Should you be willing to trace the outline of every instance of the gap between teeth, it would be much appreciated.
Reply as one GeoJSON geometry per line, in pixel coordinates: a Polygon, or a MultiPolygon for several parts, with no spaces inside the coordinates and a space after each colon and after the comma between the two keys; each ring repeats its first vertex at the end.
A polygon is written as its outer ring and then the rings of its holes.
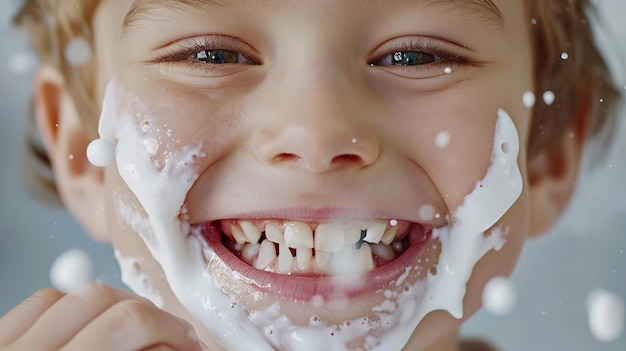
{"type": "Polygon", "coordinates": [[[367,272],[375,268],[373,254],[385,260],[390,261],[396,258],[397,253],[403,250],[402,242],[398,241],[394,242],[398,233],[398,226],[388,227],[388,220],[374,220],[364,228],[357,222],[346,224],[335,222],[326,222],[318,224],[314,232],[309,224],[295,221],[285,222],[283,226],[270,222],[265,224],[264,231],[259,230],[254,224],[248,221],[237,221],[230,224],[230,232],[244,261],[259,269],[284,274],[299,273],[346,274],[367,272]]]}

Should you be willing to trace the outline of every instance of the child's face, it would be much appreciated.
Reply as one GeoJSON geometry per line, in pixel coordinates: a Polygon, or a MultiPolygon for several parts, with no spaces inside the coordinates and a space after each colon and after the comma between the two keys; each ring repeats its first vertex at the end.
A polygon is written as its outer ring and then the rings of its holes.
{"type": "MultiPolygon", "coordinates": [[[[531,52],[522,0],[494,0],[502,18],[483,1],[325,1],[224,2],[200,1],[187,7],[176,1],[142,1],[122,31],[123,23],[132,1],[104,1],[95,17],[99,96],[103,96],[107,82],[116,77],[117,118],[141,131],[149,161],[159,172],[173,159],[190,150],[196,152],[189,165],[197,178],[182,200],[186,214],[177,213],[177,218],[207,232],[211,223],[228,233],[249,222],[262,231],[266,225],[315,227],[319,224],[380,223],[390,230],[397,219],[399,245],[375,245],[371,272],[381,289],[358,288],[356,293],[322,297],[325,308],[308,283],[301,285],[298,276],[320,276],[316,255],[308,262],[306,250],[289,265],[277,262],[266,267],[258,262],[254,246],[235,245],[231,232],[222,241],[231,253],[206,257],[208,270],[216,283],[246,311],[260,311],[279,301],[280,313],[296,325],[308,325],[314,314],[329,326],[358,318],[381,319],[373,310],[385,300],[385,294],[397,294],[408,286],[395,283],[407,267],[415,267],[404,279],[410,285],[423,280],[431,267],[442,270],[439,240],[431,236],[430,229],[450,225],[455,210],[485,175],[490,164],[499,109],[507,111],[518,129],[520,144],[518,164],[526,184],[525,149],[531,112],[522,102],[523,93],[533,89],[531,52]],[[255,263],[277,275],[250,270],[255,263]],[[428,245],[415,240],[423,231],[428,245]]],[[[187,311],[172,292],[173,280],[165,267],[167,280],[145,242],[158,230],[146,218],[146,205],[115,166],[106,168],[104,180],[108,231],[122,261],[135,257],[146,277],[144,294],[162,301],[164,308],[193,320],[212,311],[187,311]]],[[[495,226],[509,231],[503,249],[489,252],[475,265],[463,302],[464,319],[479,307],[482,288],[491,277],[510,274],[528,229],[528,190],[526,185],[520,197],[495,226]]],[[[419,349],[455,332],[460,322],[445,311],[431,312],[416,328],[409,349],[419,349]]],[[[162,242],[153,243],[153,253],[174,250],[162,242]]],[[[332,248],[339,234],[331,229],[326,245],[332,248]]],[[[210,250],[219,252],[219,244],[207,239],[210,250]]],[[[171,201],[162,193],[154,201],[171,201]]],[[[175,237],[188,233],[169,231],[175,237]]],[[[364,345],[362,337],[352,345],[364,345]]]]}

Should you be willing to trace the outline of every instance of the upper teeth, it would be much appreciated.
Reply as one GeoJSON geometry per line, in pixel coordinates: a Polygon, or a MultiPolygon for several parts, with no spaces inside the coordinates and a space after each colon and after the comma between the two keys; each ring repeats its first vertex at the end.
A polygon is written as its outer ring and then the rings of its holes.
{"type": "Polygon", "coordinates": [[[230,232],[235,242],[243,247],[241,252],[242,258],[258,269],[275,271],[284,274],[289,274],[293,271],[316,271],[326,273],[351,273],[366,272],[375,268],[372,256],[372,252],[378,256],[387,260],[395,259],[395,252],[389,246],[396,238],[398,231],[397,225],[388,226],[389,220],[375,220],[366,225],[361,221],[355,221],[345,224],[338,222],[325,222],[318,224],[314,232],[309,224],[295,221],[285,221],[282,226],[273,221],[266,221],[262,231],[258,229],[256,225],[249,221],[242,221],[230,222],[230,232]],[[265,238],[259,243],[264,232],[265,238]],[[295,248],[295,257],[291,252],[295,248]],[[315,248],[315,256],[312,255],[315,248]]]}

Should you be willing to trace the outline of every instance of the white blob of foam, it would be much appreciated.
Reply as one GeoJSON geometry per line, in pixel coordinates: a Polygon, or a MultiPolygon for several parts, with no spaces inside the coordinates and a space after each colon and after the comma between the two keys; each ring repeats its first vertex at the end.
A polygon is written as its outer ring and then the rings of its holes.
{"type": "Polygon", "coordinates": [[[482,296],[483,305],[486,310],[492,314],[498,316],[503,316],[509,314],[515,306],[517,298],[516,291],[511,281],[505,277],[494,277],[485,285],[482,296]]]}
{"type": "Polygon", "coordinates": [[[449,74],[452,72],[452,68],[451,67],[447,67],[444,69],[444,73],[449,74]]]}
{"type": "Polygon", "coordinates": [[[436,137],[435,142],[436,146],[440,148],[444,148],[448,146],[450,142],[451,138],[450,132],[446,131],[441,131],[436,137]]]}
{"type": "Polygon", "coordinates": [[[522,100],[525,107],[530,108],[534,107],[536,100],[535,94],[531,91],[528,91],[523,94],[522,100]]]}
{"type": "Polygon", "coordinates": [[[418,214],[419,218],[423,221],[428,222],[434,219],[436,210],[433,206],[428,204],[425,204],[419,207],[418,214]]]}
{"type": "Polygon", "coordinates": [[[65,292],[76,291],[91,281],[93,274],[93,265],[90,257],[85,251],[75,248],[66,251],[59,255],[52,265],[50,271],[50,279],[54,287],[65,292]]]}
{"type": "Polygon", "coordinates": [[[569,54],[565,52],[563,52],[560,57],[563,60],[567,60],[569,58],[569,54]]]}
{"type": "Polygon", "coordinates": [[[101,139],[96,139],[91,142],[90,143],[87,148],[86,153],[89,162],[98,167],[105,167],[110,165],[115,162],[115,147],[111,141],[105,139],[99,138],[101,139]]]}
{"type": "Polygon", "coordinates": [[[64,58],[70,65],[75,66],[81,66],[85,64],[90,60],[92,56],[92,52],[90,44],[85,38],[79,37],[73,39],[69,41],[64,50],[64,58]]]}
{"type": "MultiPolygon", "coordinates": [[[[248,316],[238,302],[224,293],[205,267],[205,261],[220,260],[214,251],[196,234],[187,235],[185,223],[181,223],[180,216],[187,193],[199,175],[189,167],[200,152],[201,147],[183,147],[179,150],[166,150],[169,156],[162,167],[156,167],[144,142],[146,136],[141,133],[140,122],[150,117],[141,102],[130,99],[121,86],[112,81],[107,88],[99,130],[102,138],[117,141],[117,167],[122,178],[142,205],[151,225],[154,242],[147,242],[148,249],[162,267],[170,287],[183,306],[202,322],[222,346],[229,350],[252,350],[273,351],[276,347],[292,350],[346,350],[346,343],[357,338],[365,338],[371,350],[398,350],[403,347],[423,317],[434,310],[444,310],[461,319],[466,286],[475,263],[490,250],[498,250],[504,245],[506,229],[496,227],[491,229],[520,195],[522,183],[517,161],[519,142],[514,124],[504,111],[499,110],[491,163],[486,175],[453,214],[452,226],[433,229],[433,239],[441,241],[441,254],[438,264],[427,278],[412,285],[401,281],[402,289],[384,294],[387,299],[379,309],[392,312],[376,313],[377,320],[364,321],[360,318],[337,325],[298,326],[280,312],[280,306],[277,302],[265,310],[253,311],[248,316]],[[117,101],[120,96],[131,101],[117,101]]],[[[232,272],[235,277],[246,279],[236,272],[232,272]]],[[[407,274],[414,267],[407,267],[407,274]]]]}
{"type": "Polygon", "coordinates": [[[37,56],[33,52],[29,51],[24,51],[22,52],[18,52],[10,56],[8,63],[8,67],[11,72],[15,74],[21,74],[28,73],[32,71],[37,67],[39,60],[37,56]]]}
{"type": "Polygon", "coordinates": [[[139,295],[149,300],[156,306],[160,308],[164,308],[163,298],[150,282],[150,278],[142,271],[140,260],[132,258],[124,257],[117,249],[115,252],[115,256],[120,266],[121,278],[122,282],[124,283],[139,295]]]}
{"type": "Polygon", "coordinates": [[[545,103],[545,104],[549,106],[553,104],[555,100],[556,96],[555,96],[554,92],[550,91],[545,91],[543,95],[543,100],[545,103]]]}
{"type": "Polygon", "coordinates": [[[588,319],[590,329],[595,338],[603,342],[612,342],[619,338],[623,332],[625,320],[625,309],[623,300],[618,296],[611,292],[599,289],[591,292],[587,299],[588,319]]]}

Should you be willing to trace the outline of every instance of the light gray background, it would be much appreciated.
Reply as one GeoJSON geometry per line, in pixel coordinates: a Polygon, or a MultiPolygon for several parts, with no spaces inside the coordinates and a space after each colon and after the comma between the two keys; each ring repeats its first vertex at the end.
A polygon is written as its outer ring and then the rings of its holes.
{"type": "MultiPolygon", "coordinates": [[[[587,171],[579,181],[579,190],[570,209],[554,230],[543,237],[528,242],[512,279],[519,296],[516,308],[507,317],[495,317],[481,311],[464,326],[463,334],[488,338],[505,350],[557,350],[597,350],[626,351],[626,334],[613,343],[600,343],[593,338],[587,324],[586,300],[589,293],[598,288],[612,291],[626,301],[626,182],[624,134],[624,114],[622,109],[617,142],[605,161],[599,163],[592,174],[587,171]]],[[[28,113],[29,93],[32,75],[28,59],[28,45],[23,35],[7,25],[7,19],[17,0],[0,0],[0,122],[0,224],[0,316],[37,289],[51,285],[48,276],[50,265],[57,256],[68,248],[80,247],[90,254],[94,262],[98,279],[120,287],[119,272],[110,247],[92,241],[64,210],[46,207],[27,194],[20,180],[20,154],[23,148],[24,120],[28,113]]],[[[608,37],[601,35],[607,55],[614,67],[616,81],[626,89],[624,51],[626,47],[626,24],[622,22],[626,14],[626,0],[598,0],[598,4],[609,33],[608,37]]]]}

